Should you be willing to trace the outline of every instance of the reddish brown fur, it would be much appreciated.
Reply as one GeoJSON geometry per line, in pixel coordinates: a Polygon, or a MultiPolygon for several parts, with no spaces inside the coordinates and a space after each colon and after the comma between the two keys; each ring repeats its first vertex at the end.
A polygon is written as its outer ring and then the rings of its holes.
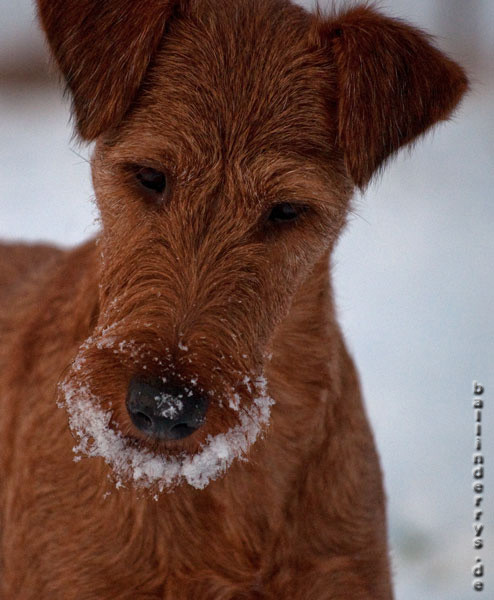
{"type": "Polygon", "coordinates": [[[0,529],[1,599],[104,599],[228,600],[239,599],[391,599],[383,492],[378,460],[361,401],[357,377],[335,319],[328,269],[329,254],[344,223],[353,186],[363,184],[391,153],[449,114],[467,87],[463,70],[436,51],[418,31],[363,7],[332,18],[313,16],[283,0],[158,2],[39,0],[40,15],[53,51],[73,95],[80,136],[97,141],[91,165],[103,230],[97,239],[71,251],[4,246],[0,254],[1,310],[0,529]],[[214,393],[205,425],[184,441],[153,444],[163,454],[195,453],[207,437],[234,427],[238,415],[223,401],[236,386],[246,407],[252,399],[240,376],[265,370],[275,404],[267,435],[252,446],[248,462],[236,461],[226,474],[201,491],[184,484],[158,497],[130,486],[114,489],[109,468],[99,457],[74,463],[66,412],[55,405],[56,383],[65,378],[75,386],[88,381],[103,406],[113,411],[114,425],[144,448],[151,444],[132,425],[125,408],[125,393],[132,375],[173,373],[181,382],[197,377],[202,388],[214,393]],[[162,205],[152,204],[134,184],[129,163],[165,169],[173,186],[162,205]],[[95,339],[109,325],[116,344],[132,339],[144,350],[136,360],[89,341],[83,370],[69,367],[82,343],[91,335],[95,339]],[[263,222],[267,209],[277,202],[302,202],[311,208],[295,225],[277,229],[263,222]]]}

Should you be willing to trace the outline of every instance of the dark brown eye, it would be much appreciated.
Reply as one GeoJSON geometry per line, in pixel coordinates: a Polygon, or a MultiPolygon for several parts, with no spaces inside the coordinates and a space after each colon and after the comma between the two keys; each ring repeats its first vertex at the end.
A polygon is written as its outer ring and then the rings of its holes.
{"type": "Polygon", "coordinates": [[[285,202],[274,205],[269,213],[268,220],[275,223],[283,223],[295,221],[301,214],[304,210],[305,207],[294,204],[285,202]]]}
{"type": "Polygon", "coordinates": [[[140,167],[136,172],[135,176],[140,185],[149,190],[157,194],[161,194],[165,191],[167,183],[165,174],[157,170],[150,167],[140,167]]]}

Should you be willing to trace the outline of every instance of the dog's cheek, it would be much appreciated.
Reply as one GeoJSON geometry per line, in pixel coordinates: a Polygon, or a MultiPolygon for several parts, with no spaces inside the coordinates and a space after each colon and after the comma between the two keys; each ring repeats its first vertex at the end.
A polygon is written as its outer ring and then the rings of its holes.
{"type": "Polygon", "coordinates": [[[103,231],[111,232],[115,229],[117,225],[125,219],[131,228],[134,224],[138,217],[139,207],[136,203],[130,192],[128,181],[126,181],[113,165],[102,160],[93,158],[92,165],[92,177],[96,203],[98,210],[103,231]]]}
{"type": "Polygon", "coordinates": [[[81,347],[67,375],[61,383],[61,389],[64,394],[74,394],[82,397],[87,396],[92,402],[105,411],[112,411],[118,407],[125,395],[128,377],[126,368],[110,348],[98,347],[98,342],[90,337],[81,347]]]}
{"type": "Polygon", "coordinates": [[[269,277],[265,278],[262,305],[266,320],[269,324],[269,335],[267,339],[271,338],[275,331],[278,324],[284,320],[290,311],[294,297],[303,286],[314,266],[323,256],[333,242],[333,238],[329,235],[322,236],[314,234],[304,239],[302,235],[297,235],[295,240],[290,243],[279,244],[270,251],[270,262],[269,277]]]}

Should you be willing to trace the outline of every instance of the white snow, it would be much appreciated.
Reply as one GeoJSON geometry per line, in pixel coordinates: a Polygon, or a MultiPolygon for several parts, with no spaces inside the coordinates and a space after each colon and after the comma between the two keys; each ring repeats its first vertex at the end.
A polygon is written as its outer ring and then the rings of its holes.
{"type": "MultiPolygon", "coordinates": [[[[176,396],[166,393],[162,393],[154,397],[155,402],[156,401],[158,409],[160,412],[159,414],[165,418],[172,419],[181,412],[184,406],[183,401],[180,399],[184,396],[180,394],[176,396]]],[[[193,394],[190,390],[187,395],[190,396],[193,394]]]]}
{"type": "MultiPolygon", "coordinates": [[[[232,391],[238,415],[238,424],[225,433],[208,436],[198,452],[192,455],[184,453],[178,456],[159,454],[137,447],[113,425],[111,412],[102,409],[99,400],[91,391],[88,384],[74,385],[68,379],[60,385],[63,396],[62,404],[68,412],[70,428],[78,440],[74,449],[76,461],[83,457],[102,457],[113,470],[117,487],[129,483],[142,488],[156,488],[161,492],[185,481],[193,487],[202,489],[228,469],[235,459],[246,460],[246,453],[266,428],[270,418],[270,409],[274,402],[267,394],[265,377],[261,376],[253,380],[246,376],[244,382],[249,384],[254,396],[250,406],[240,409],[238,396],[232,391]]],[[[74,362],[74,369],[80,372],[84,364],[84,357],[79,355],[74,362]]],[[[179,409],[166,398],[166,411],[179,409]]]]}

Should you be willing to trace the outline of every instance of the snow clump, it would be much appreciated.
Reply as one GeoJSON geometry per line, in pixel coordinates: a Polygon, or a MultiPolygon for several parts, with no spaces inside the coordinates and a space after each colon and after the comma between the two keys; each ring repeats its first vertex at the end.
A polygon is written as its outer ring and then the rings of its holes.
{"type": "MultiPolygon", "coordinates": [[[[137,447],[119,431],[110,426],[111,412],[101,408],[98,401],[87,385],[74,385],[66,381],[60,385],[63,401],[59,404],[64,406],[68,412],[70,429],[79,441],[73,449],[76,455],[75,460],[80,460],[81,456],[94,457],[102,457],[114,472],[117,487],[121,487],[123,482],[132,481],[135,486],[145,488],[156,486],[160,492],[185,481],[194,488],[203,489],[213,480],[225,473],[235,459],[245,460],[245,454],[269,423],[271,406],[275,403],[267,394],[265,378],[261,376],[251,382],[248,377],[244,380],[254,397],[250,406],[246,408],[240,408],[239,397],[233,393],[230,405],[237,413],[239,423],[224,434],[209,435],[197,453],[168,456],[137,447]]],[[[176,408],[167,401],[163,405],[164,410],[176,408]]],[[[76,361],[75,369],[80,370],[82,361],[76,361]]]]}

